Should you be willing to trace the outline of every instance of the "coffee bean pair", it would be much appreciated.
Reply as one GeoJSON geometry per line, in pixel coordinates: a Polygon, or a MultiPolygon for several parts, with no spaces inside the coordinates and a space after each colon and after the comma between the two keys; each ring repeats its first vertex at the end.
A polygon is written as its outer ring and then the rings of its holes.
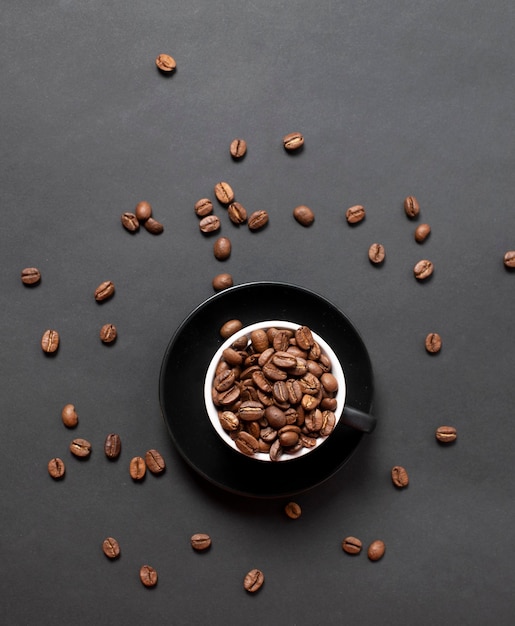
{"type": "MultiPolygon", "coordinates": [[[[375,540],[368,546],[367,553],[369,560],[374,561],[378,561],[384,556],[386,549],[385,543],[381,540],[375,540]]],[[[357,555],[361,553],[363,545],[361,540],[352,536],[347,536],[342,542],[342,549],[347,553],[353,555],[357,555]]]]}
{"type": "Polygon", "coordinates": [[[133,234],[139,231],[141,224],[150,233],[154,235],[160,235],[164,230],[164,226],[153,217],[153,210],[151,205],[146,201],[141,201],[136,206],[134,212],[124,212],[121,216],[121,223],[126,230],[133,234]]]}

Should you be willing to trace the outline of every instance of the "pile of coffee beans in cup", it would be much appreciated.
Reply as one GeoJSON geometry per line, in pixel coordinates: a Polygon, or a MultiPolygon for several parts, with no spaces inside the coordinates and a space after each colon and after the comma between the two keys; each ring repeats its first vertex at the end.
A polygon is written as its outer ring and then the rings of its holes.
{"type": "Polygon", "coordinates": [[[277,328],[256,329],[238,339],[224,350],[216,368],[211,390],[213,402],[217,408],[219,420],[239,451],[249,456],[259,453],[268,454],[271,461],[277,461],[284,454],[295,454],[303,448],[313,448],[333,431],[336,421],[338,381],[331,371],[332,363],[315,340],[311,331],[306,325],[295,329],[277,328]]]}

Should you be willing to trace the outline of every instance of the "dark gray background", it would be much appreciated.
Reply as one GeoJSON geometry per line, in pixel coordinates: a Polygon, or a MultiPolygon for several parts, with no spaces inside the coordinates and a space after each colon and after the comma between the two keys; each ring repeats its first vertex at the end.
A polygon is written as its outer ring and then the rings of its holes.
{"type": "Polygon", "coordinates": [[[503,252],[515,248],[514,173],[514,3],[506,1],[248,1],[3,0],[0,18],[1,97],[0,242],[2,324],[1,395],[1,543],[3,624],[151,624],[513,624],[515,402],[513,336],[515,276],[503,268],[503,252]],[[174,450],[159,412],[158,385],[160,365],[168,340],[188,313],[213,293],[211,278],[220,271],[231,272],[235,281],[282,280],[315,290],[344,311],[361,331],[375,368],[377,428],[343,469],[321,486],[296,497],[304,513],[295,523],[282,514],[287,499],[260,501],[229,495],[194,474],[174,450]],[[246,210],[267,209],[271,223],[261,234],[231,227],[221,208],[222,232],[233,240],[233,256],[223,264],[213,259],[212,240],[201,236],[192,206],[221,180],[229,181],[246,210]],[[120,225],[119,216],[146,198],[166,230],[159,238],[142,231],[131,237],[120,225]],[[135,485],[128,476],[128,460],[154,446],[167,460],[167,473],[135,485]],[[387,543],[386,556],[377,563],[344,554],[339,543],[348,534],[387,543]],[[401,203],[408,193],[420,199],[421,217],[434,230],[425,244],[417,244],[401,203]],[[242,590],[243,574],[256,566],[265,572],[266,586],[254,597],[242,590]],[[101,450],[106,433],[121,434],[124,449],[118,463],[108,463],[101,450]],[[44,358],[38,342],[47,327],[61,332],[61,346],[55,358],[44,358]],[[86,463],[71,457],[67,445],[77,435],[91,440],[94,453],[86,463]],[[294,130],[305,134],[305,150],[294,158],[283,151],[281,137],[294,130]],[[447,449],[435,443],[434,429],[443,423],[457,426],[458,442],[447,449]],[[421,257],[433,260],[436,270],[430,283],[416,283],[411,270],[421,257]],[[394,464],[404,464],[412,478],[408,490],[395,491],[389,476],[394,464]],[[155,590],[144,589],[137,576],[142,563],[151,563],[161,576],[155,590]],[[210,553],[194,554],[188,542],[193,532],[208,532],[214,540],[210,553]],[[177,59],[177,72],[167,79],[155,69],[154,58],[164,51],[177,59]],[[67,462],[67,476],[60,484],[47,476],[46,463],[56,454],[67,462]],[[308,204],[317,215],[309,231],[292,221],[296,204],[308,204]],[[81,422],[74,432],[61,425],[60,410],[66,402],[74,402],[81,422]],[[92,292],[102,280],[113,280],[117,289],[114,299],[98,306],[92,292]],[[122,558],[110,563],[101,552],[102,539],[110,534],[121,542],[122,558]],[[26,266],[39,266],[44,279],[35,289],[22,286],[19,272],[26,266]],[[355,203],[366,206],[367,220],[353,229],[344,220],[345,209],[355,203]],[[245,137],[250,148],[243,162],[232,162],[227,148],[234,137],[245,137]],[[106,321],[117,325],[120,337],[112,348],[100,344],[97,331],[106,321]],[[380,269],[368,263],[367,248],[375,241],[385,244],[388,259],[380,269]],[[424,336],[434,330],[443,336],[444,348],[435,358],[424,352],[424,336]]]}

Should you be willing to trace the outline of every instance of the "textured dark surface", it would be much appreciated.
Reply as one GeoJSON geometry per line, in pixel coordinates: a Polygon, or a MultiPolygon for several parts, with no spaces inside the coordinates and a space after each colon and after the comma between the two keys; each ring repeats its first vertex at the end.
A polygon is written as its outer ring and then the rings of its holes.
{"type": "Polygon", "coordinates": [[[5,624],[458,624],[513,624],[514,480],[514,334],[515,275],[502,267],[504,251],[515,249],[514,173],[514,6],[512,2],[304,1],[47,1],[6,0],[0,18],[2,141],[0,163],[0,291],[3,335],[0,382],[2,619],[5,624]],[[309,288],[336,304],[358,327],[373,362],[378,427],[334,477],[297,498],[303,515],[293,522],[283,512],[285,501],[247,499],[225,492],[194,473],[175,450],[160,414],[158,386],[161,361],[171,336],[190,312],[213,293],[211,278],[222,270],[232,273],[235,282],[283,281],[309,288]],[[266,208],[271,220],[259,233],[234,227],[216,201],[215,209],[234,248],[226,262],[215,261],[212,238],[201,235],[192,206],[220,181],[228,181],[248,212],[266,208]],[[133,236],[122,228],[119,215],[147,199],[165,230],[157,237],[142,229],[133,236]],[[136,484],[128,477],[129,460],[153,447],[162,452],[167,471],[136,484]],[[343,553],[340,541],[349,534],[361,539],[365,548],[376,538],[386,542],[386,555],[377,562],[343,553]],[[101,448],[108,432],[120,433],[123,448],[119,460],[109,463],[101,448]],[[48,327],[59,331],[62,342],[54,358],[43,355],[39,340],[48,327]],[[265,586],[253,597],[243,590],[243,576],[254,567],[264,571],[265,586]],[[92,442],[92,455],[83,462],[68,453],[69,442],[78,436],[92,442]],[[437,444],[433,431],[442,424],[456,426],[459,439],[449,448],[437,444]],[[435,264],[432,279],[421,284],[413,278],[413,265],[425,257],[435,264]],[[306,139],[300,154],[285,153],[282,136],[299,130],[306,139]],[[391,483],[390,469],[402,464],[410,474],[410,487],[398,492],[391,483]],[[160,74],[153,61],[160,52],[174,56],[178,68],[171,77],[160,74]],[[294,206],[311,206],[317,219],[307,230],[292,219],[294,206]],[[63,426],[59,413],[67,402],[76,406],[80,424],[72,431],[63,426]],[[67,463],[65,480],[53,482],[45,466],[56,455],[67,463]],[[115,296],[99,305],[92,296],[97,286],[106,279],[115,282],[115,296]],[[192,533],[210,533],[212,549],[199,555],[189,546],[192,533]],[[367,209],[366,219],[352,228],[345,222],[345,209],[358,203],[367,209]],[[158,586],[145,590],[138,577],[143,563],[157,568],[158,586]],[[409,220],[403,212],[403,197],[413,194],[422,206],[419,220],[409,220]],[[111,562],[102,553],[102,541],[110,535],[120,541],[121,557],[111,562]],[[439,355],[427,355],[423,341],[429,332],[439,332],[444,344],[439,355]],[[41,270],[42,282],[30,288],[20,283],[21,269],[34,266],[41,270]],[[249,150],[242,161],[232,161],[228,148],[235,137],[245,138],[249,150]],[[115,323],[119,335],[114,345],[103,345],[97,334],[104,323],[115,323]],[[383,243],[387,260],[379,267],[368,262],[369,245],[383,243]],[[422,246],[414,241],[415,226],[426,221],[433,231],[422,246]]]}

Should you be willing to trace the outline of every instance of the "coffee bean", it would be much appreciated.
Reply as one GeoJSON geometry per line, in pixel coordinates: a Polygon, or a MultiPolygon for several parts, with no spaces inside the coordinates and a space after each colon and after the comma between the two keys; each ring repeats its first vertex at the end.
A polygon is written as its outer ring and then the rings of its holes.
{"type": "Polygon", "coordinates": [[[432,262],[428,260],[421,260],[415,265],[414,270],[414,275],[417,280],[422,280],[426,279],[431,276],[434,270],[434,267],[432,262]]]}
{"type": "Polygon", "coordinates": [[[152,215],[152,208],[150,204],[146,201],[141,201],[136,205],[135,210],[135,215],[139,222],[144,222],[148,220],[152,215]]]}
{"type": "Polygon", "coordinates": [[[385,543],[381,540],[376,540],[369,545],[367,553],[368,557],[371,561],[376,561],[380,559],[384,556],[385,550],[385,543]]]}
{"type": "Polygon", "coordinates": [[[220,334],[222,338],[226,339],[231,336],[238,331],[243,327],[243,323],[240,320],[234,319],[226,322],[220,329],[220,334]]]}
{"type": "Polygon", "coordinates": [[[362,543],[359,539],[352,536],[347,536],[342,542],[342,550],[349,554],[355,555],[360,553],[362,549],[362,543]]]}
{"type": "Polygon", "coordinates": [[[233,286],[233,279],[231,275],[227,273],[221,273],[214,277],[212,283],[213,287],[216,291],[220,291],[233,286]]]}
{"type": "Polygon", "coordinates": [[[115,433],[111,433],[106,436],[104,446],[104,450],[106,457],[112,460],[118,458],[121,452],[121,439],[119,435],[115,433]]]}
{"type": "Polygon", "coordinates": [[[429,224],[420,224],[415,230],[414,236],[417,243],[423,243],[431,233],[431,228],[429,224]]]}
{"type": "Polygon", "coordinates": [[[228,207],[228,215],[231,222],[237,225],[243,224],[247,219],[247,212],[245,208],[238,202],[232,202],[228,207]]]}
{"type": "Polygon", "coordinates": [[[365,208],[361,205],[356,205],[348,208],[346,212],[346,219],[349,224],[355,224],[361,222],[365,218],[366,214],[365,208]]]}
{"type": "Polygon", "coordinates": [[[166,470],[166,464],[162,456],[156,449],[151,449],[146,452],[145,457],[145,462],[148,469],[154,474],[160,474],[166,470]]]}
{"type": "Polygon", "coordinates": [[[378,243],[375,243],[370,246],[368,253],[369,260],[374,264],[380,264],[384,261],[385,257],[385,249],[383,245],[378,243]]]}
{"type": "Polygon", "coordinates": [[[21,272],[21,279],[24,285],[34,285],[40,282],[41,276],[39,269],[33,267],[24,268],[21,272]]]}
{"type": "Polygon", "coordinates": [[[138,481],[142,480],[145,476],[146,472],[146,467],[145,460],[140,456],[136,456],[131,459],[129,466],[129,472],[131,477],[134,481],[138,481]]]}
{"type": "Polygon", "coordinates": [[[225,260],[230,257],[232,246],[230,239],[226,237],[219,237],[214,244],[214,255],[216,259],[221,261],[225,260]]]}
{"type": "Polygon", "coordinates": [[[285,512],[288,517],[292,519],[298,519],[301,515],[302,511],[300,505],[299,505],[295,502],[289,502],[285,507],[285,512]]]}
{"type": "Polygon", "coordinates": [[[255,231],[265,226],[268,222],[269,218],[268,213],[264,210],[257,210],[252,213],[249,217],[248,222],[248,227],[251,231],[255,231]]]}
{"type": "Polygon", "coordinates": [[[146,230],[153,235],[157,235],[161,234],[164,230],[164,225],[152,217],[149,217],[143,224],[146,230]]]}
{"type": "Polygon", "coordinates": [[[85,439],[81,438],[75,438],[71,443],[69,447],[71,453],[80,458],[86,458],[90,456],[91,452],[91,443],[85,439]]]}
{"type": "Polygon", "coordinates": [[[128,212],[124,212],[121,216],[121,222],[124,228],[129,232],[133,233],[139,230],[140,224],[135,214],[128,212]]]}
{"type": "Polygon", "coordinates": [[[234,192],[230,185],[226,182],[223,181],[216,184],[214,188],[214,192],[216,197],[221,204],[227,205],[233,202],[234,198],[234,192]]]}
{"type": "Polygon", "coordinates": [[[515,268],[515,251],[507,251],[504,256],[503,262],[504,262],[505,267],[510,268],[515,268]]]}
{"type": "Polygon", "coordinates": [[[245,575],[243,584],[244,588],[247,592],[253,593],[259,590],[263,586],[264,582],[264,577],[263,572],[258,569],[253,569],[245,575]]]}
{"type": "Polygon", "coordinates": [[[428,353],[437,353],[441,350],[442,344],[442,339],[438,333],[429,333],[425,339],[425,347],[428,353]]]}
{"type": "Polygon", "coordinates": [[[210,199],[206,198],[202,198],[195,203],[194,208],[196,215],[200,217],[204,217],[212,213],[213,209],[213,204],[210,199]]]}
{"type": "Polygon", "coordinates": [[[41,342],[41,347],[43,351],[48,354],[55,353],[59,347],[60,339],[58,331],[50,329],[45,331],[42,337],[41,342]]]}
{"type": "Polygon", "coordinates": [[[78,416],[76,412],[75,408],[73,404],[66,404],[63,408],[61,413],[61,417],[64,425],[69,428],[73,428],[77,426],[78,422],[78,416]]]}
{"type": "Polygon", "coordinates": [[[158,580],[158,575],[156,570],[152,566],[148,565],[143,565],[140,569],[139,575],[141,581],[145,587],[153,587],[157,584],[158,580]]]}
{"type": "Polygon", "coordinates": [[[115,325],[109,323],[104,325],[103,325],[101,329],[99,334],[100,338],[103,343],[110,343],[114,342],[117,337],[117,330],[115,325]]]}
{"type": "Polygon", "coordinates": [[[115,287],[112,281],[104,281],[97,287],[94,293],[95,300],[100,302],[112,297],[115,291],[115,287]]]}
{"type": "Polygon", "coordinates": [[[166,73],[174,71],[176,68],[176,62],[174,58],[167,54],[159,54],[156,59],[155,62],[158,69],[166,73]]]}
{"type": "Polygon", "coordinates": [[[435,435],[437,440],[442,443],[450,443],[454,442],[457,438],[457,432],[455,427],[449,426],[441,426],[436,429],[435,435]]]}
{"type": "Polygon", "coordinates": [[[56,457],[49,461],[48,466],[48,471],[51,477],[57,480],[63,477],[65,473],[65,464],[60,458],[56,457]]]}
{"type": "Polygon", "coordinates": [[[204,551],[211,547],[211,539],[209,535],[204,533],[197,533],[192,535],[190,541],[192,548],[197,551],[204,551]]]}
{"type": "Polygon", "coordinates": [[[405,468],[401,466],[394,466],[391,471],[391,476],[393,484],[398,488],[402,488],[407,487],[409,483],[409,479],[408,474],[405,468]]]}
{"type": "Polygon", "coordinates": [[[288,151],[293,151],[298,149],[303,146],[304,142],[304,138],[302,134],[298,132],[294,132],[288,134],[283,137],[283,144],[284,148],[288,151]]]}
{"type": "Polygon", "coordinates": [[[242,158],[246,154],[247,148],[246,140],[237,138],[232,141],[230,145],[230,153],[233,158],[238,159],[242,158]]]}
{"type": "Polygon", "coordinates": [[[293,215],[296,221],[300,224],[305,227],[309,226],[314,222],[315,218],[313,211],[309,207],[302,205],[296,207],[293,211],[293,215]]]}
{"type": "Polygon", "coordinates": [[[120,555],[120,547],[118,541],[112,537],[107,537],[103,542],[102,547],[103,553],[110,559],[117,559],[120,555]]]}
{"type": "Polygon", "coordinates": [[[410,218],[414,218],[418,216],[420,211],[419,204],[417,200],[414,196],[407,196],[404,201],[404,208],[406,215],[410,218]]]}
{"type": "Polygon", "coordinates": [[[219,218],[216,215],[210,214],[200,220],[199,224],[199,228],[201,232],[205,234],[209,234],[218,231],[220,228],[221,223],[219,218]]]}

